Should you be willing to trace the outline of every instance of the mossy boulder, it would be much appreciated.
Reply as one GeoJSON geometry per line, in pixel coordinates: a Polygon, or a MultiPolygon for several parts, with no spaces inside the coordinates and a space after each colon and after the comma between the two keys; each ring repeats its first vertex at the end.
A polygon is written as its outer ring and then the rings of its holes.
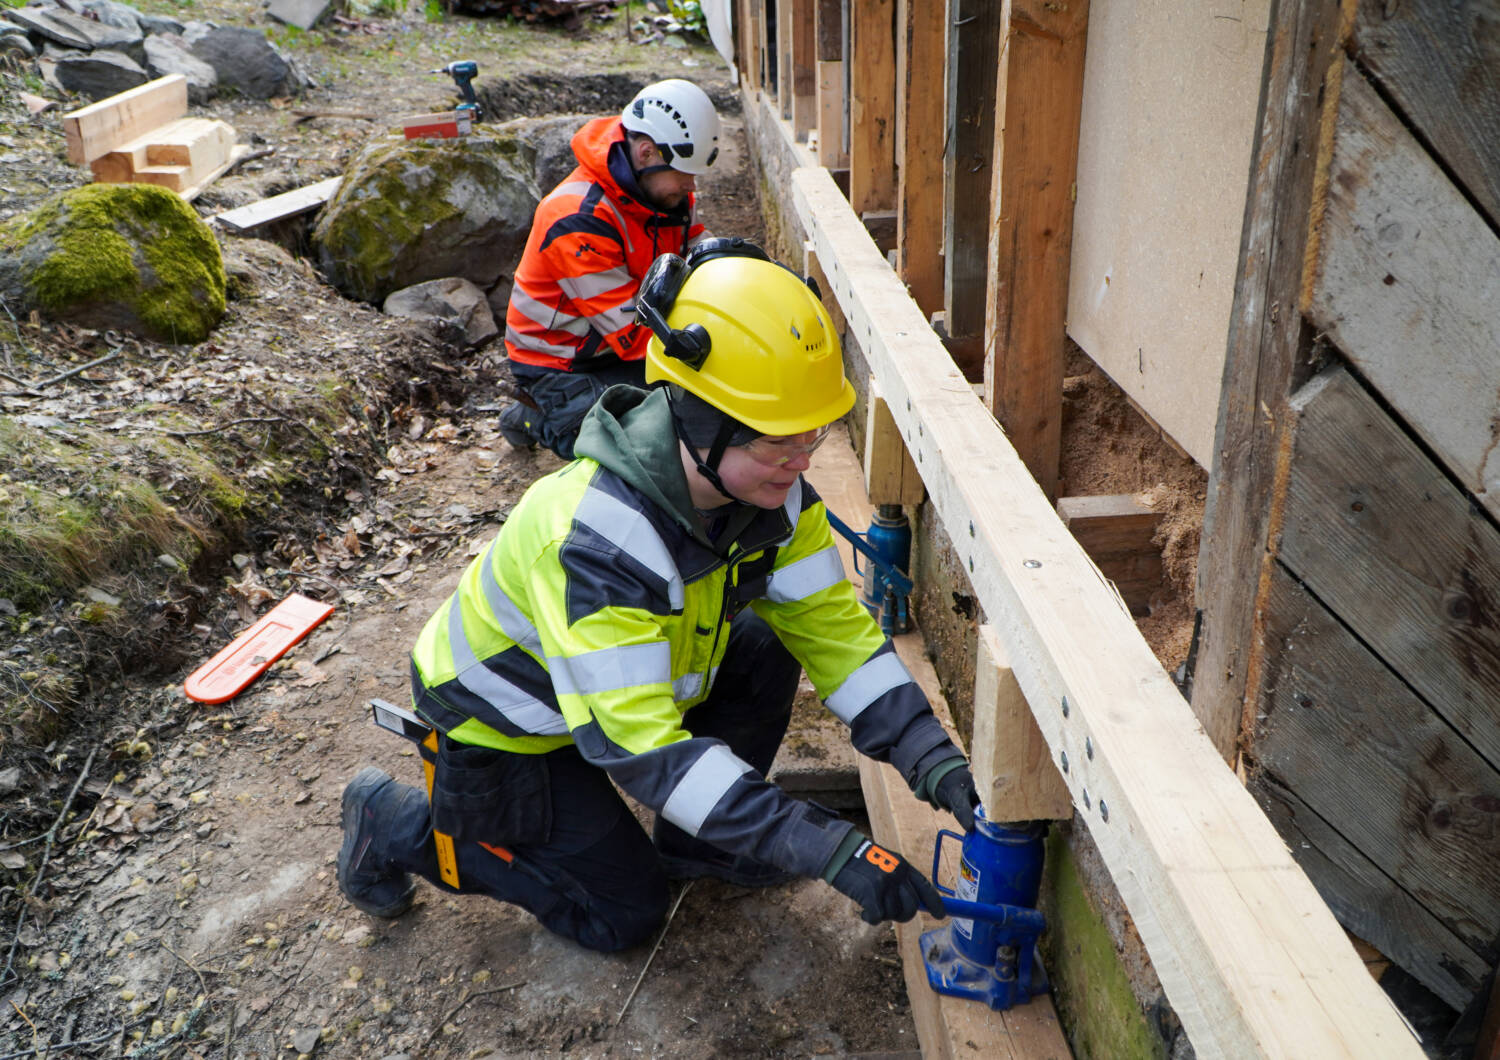
{"type": "Polygon", "coordinates": [[[49,318],[90,327],[114,329],[169,343],[196,343],[205,340],[224,313],[226,280],[220,249],[208,227],[175,192],[147,184],[95,184],[65,191],[42,202],[33,210],[0,223],[0,296],[13,311],[38,309],[49,318]]]}
{"type": "Polygon", "coordinates": [[[322,210],[312,236],[321,269],[331,284],[350,297],[377,304],[396,290],[437,278],[461,277],[488,291],[520,258],[540,194],[534,174],[535,149],[517,127],[509,125],[454,139],[406,139],[392,134],[373,142],[352,162],[334,198],[322,210]]]}

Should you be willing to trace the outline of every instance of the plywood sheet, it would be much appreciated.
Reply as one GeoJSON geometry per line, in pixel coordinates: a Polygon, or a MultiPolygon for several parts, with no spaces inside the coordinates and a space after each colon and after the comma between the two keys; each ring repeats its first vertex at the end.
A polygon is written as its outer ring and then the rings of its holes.
{"type": "Polygon", "coordinates": [[[1264,58],[1269,0],[1209,0],[1189,5],[1172,0],[1093,0],[1088,34],[1068,308],[1068,332],[1156,422],[1202,466],[1212,467],[1213,446],[1264,58]]]}

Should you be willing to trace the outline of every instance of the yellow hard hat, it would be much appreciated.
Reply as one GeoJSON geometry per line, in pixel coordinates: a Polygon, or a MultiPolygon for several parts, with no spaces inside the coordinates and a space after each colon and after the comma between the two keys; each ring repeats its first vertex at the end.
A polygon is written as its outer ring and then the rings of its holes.
{"type": "Polygon", "coordinates": [[[855,393],[844,375],[839,341],[827,311],[812,290],[791,270],[768,260],[751,244],[748,249],[689,256],[662,255],[650,268],[640,287],[638,314],[654,331],[646,355],[645,380],[672,382],[762,435],[795,435],[822,427],[843,416],[853,405],[855,393]]]}

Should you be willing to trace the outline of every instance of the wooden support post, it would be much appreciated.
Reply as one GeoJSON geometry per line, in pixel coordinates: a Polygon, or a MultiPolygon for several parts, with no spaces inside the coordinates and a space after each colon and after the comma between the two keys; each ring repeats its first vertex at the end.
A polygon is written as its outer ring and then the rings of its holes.
{"type": "Polygon", "coordinates": [[[752,0],[752,17],[758,58],[757,85],[765,94],[774,94],[776,88],[775,71],[776,63],[773,12],[768,6],[774,0],[752,0]]]}
{"type": "Polygon", "coordinates": [[[944,79],[935,75],[945,62],[944,5],[928,0],[898,0],[896,57],[897,75],[897,270],[920,309],[929,314],[943,309],[943,199],[933,192],[942,179],[944,124],[944,79]]]}
{"type": "Polygon", "coordinates": [[[1059,518],[1108,580],[1114,584],[1132,614],[1138,616],[1149,614],[1151,597],[1163,587],[1163,568],[1160,547],[1152,542],[1162,517],[1131,495],[1103,495],[1062,498],[1057,505],[1059,518]]]}
{"type": "Polygon", "coordinates": [[[895,105],[894,0],[859,0],[851,9],[849,141],[850,201],[857,215],[867,210],[892,209],[895,205],[895,105]]]}
{"type": "Polygon", "coordinates": [[[975,678],[974,727],[970,758],[976,785],[989,819],[1000,822],[1048,819],[1072,819],[1073,809],[1068,789],[1012,670],[1007,653],[994,627],[986,623],[978,626],[975,678]]]}
{"type": "Polygon", "coordinates": [[[815,0],[784,0],[789,3],[792,38],[791,66],[792,74],[792,121],[795,139],[805,141],[809,132],[817,127],[816,88],[815,0]]]}
{"type": "Polygon", "coordinates": [[[817,106],[819,118],[818,145],[818,160],[820,165],[830,169],[848,166],[847,156],[844,152],[842,131],[844,114],[843,86],[844,82],[842,61],[830,61],[818,60],[817,65],[818,84],[817,95],[817,106]]]}
{"type": "Polygon", "coordinates": [[[898,504],[904,507],[920,505],[925,496],[925,489],[915,465],[912,461],[879,388],[878,381],[871,377],[867,391],[864,476],[870,504],[898,504]]]}
{"type": "Polygon", "coordinates": [[[1073,210],[1088,12],[1088,0],[1061,5],[1003,4],[1004,36],[997,77],[993,156],[996,160],[990,193],[989,258],[993,272],[986,297],[984,328],[985,399],[1045,493],[1055,498],[1060,457],[1062,388],[1073,210]]]}
{"type": "Polygon", "coordinates": [[[735,29],[738,49],[738,69],[745,89],[754,90],[758,85],[759,62],[754,14],[762,0],[736,0],[737,9],[735,29]]]}
{"type": "Polygon", "coordinates": [[[988,271],[987,254],[988,199],[994,146],[995,102],[995,69],[999,59],[1003,5],[984,0],[946,0],[947,31],[946,97],[950,102],[946,117],[946,149],[944,159],[944,258],[945,280],[944,310],[947,333],[954,338],[983,334],[988,271]]]}
{"type": "Polygon", "coordinates": [[[777,58],[777,67],[775,83],[778,115],[784,120],[791,120],[794,94],[792,53],[793,41],[793,31],[792,0],[765,0],[772,5],[775,15],[775,43],[777,58]]]}

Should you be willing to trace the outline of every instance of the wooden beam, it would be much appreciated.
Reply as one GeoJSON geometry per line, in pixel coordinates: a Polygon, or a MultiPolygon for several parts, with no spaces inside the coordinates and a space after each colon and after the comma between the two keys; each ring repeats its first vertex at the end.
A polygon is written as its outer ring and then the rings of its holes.
{"type": "Polygon", "coordinates": [[[925,488],[900,435],[876,380],[871,377],[866,394],[866,426],[863,470],[867,493],[871,504],[898,504],[904,507],[920,505],[925,497],[925,488]]]}
{"type": "Polygon", "coordinates": [[[1348,60],[1334,84],[1337,115],[1325,144],[1328,179],[1319,181],[1314,208],[1315,229],[1301,303],[1311,322],[1327,335],[1490,513],[1500,518],[1500,454],[1496,453],[1495,424],[1500,421],[1500,394],[1496,388],[1496,351],[1500,349],[1500,239],[1348,60]]]}
{"type": "Polygon", "coordinates": [[[996,73],[1003,25],[1002,14],[1009,5],[982,0],[945,0],[947,18],[946,91],[947,100],[944,166],[944,314],[949,336],[960,337],[983,334],[988,274],[988,211],[994,143],[996,73]]]}
{"type": "Polygon", "coordinates": [[[1332,0],[1286,0],[1278,5],[1276,31],[1268,35],[1267,75],[1257,126],[1241,256],[1232,312],[1215,451],[1205,509],[1196,598],[1202,610],[1201,636],[1193,686],[1193,709],[1221,754],[1231,759],[1236,754],[1246,706],[1254,700],[1253,682],[1261,647],[1254,617],[1266,587],[1268,531],[1289,395],[1306,375],[1308,336],[1296,311],[1308,232],[1325,75],[1342,57],[1340,5],[1332,0]]]}
{"type": "Polygon", "coordinates": [[[943,199],[933,192],[943,179],[944,79],[935,75],[945,61],[944,5],[926,0],[897,0],[897,116],[897,269],[919,307],[928,315],[943,308],[943,199]]]}
{"type": "Polygon", "coordinates": [[[1059,500],[1057,506],[1059,518],[1108,580],[1115,585],[1129,610],[1138,617],[1150,613],[1151,598],[1163,587],[1163,567],[1160,546],[1153,541],[1162,517],[1131,494],[1069,497],[1059,500]]]}
{"type": "Polygon", "coordinates": [[[971,763],[978,791],[991,820],[1012,821],[1073,818],[1073,807],[1067,786],[1017,682],[1004,647],[993,626],[980,624],[977,630],[977,656],[975,666],[974,730],[971,752],[971,763]]]}
{"type": "Polygon", "coordinates": [[[847,157],[843,148],[843,131],[844,109],[843,92],[844,78],[842,61],[829,61],[819,60],[817,64],[818,154],[819,165],[829,169],[847,166],[847,157]]]}
{"type": "Polygon", "coordinates": [[[319,182],[299,188],[212,216],[210,220],[236,233],[243,233],[268,224],[317,209],[331,198],[342,181],[342,177],[331,177],[319,182]]]}
{"type": "Polygon", "coordinates": [[[1061,407],[1073,211],[1088,15],[1088,0],[1059,5],[1022,0],[1001,5],[1004,38],[996,77],[988,247],[992,274],[986,290],[984,318],[985,399],[1048,497],[1056,496],[1061,446],[1061,407]]]}
{"type": "Polygon", "coordinates": [[[1382,0],[1360,0],[1354,23],[1352,57],[1373,79],[1384,97],[1392,99],[1409,125],[1419,131],[1436,156],[1485,213],[1491,226],[1500,226],[1500,76],[1496,63],[1494,11],[1485,5],[1453,4],[1432,6],[1391,4],[1382,0]]]}
{"type": "Polygon", "coordinates": [[[802,169],[791,175],[796,210],[886,399],[987,618],[993,624],[1050,749],[1069,754],[1068,788],[1125,902],[1173,1008],[1201,1056],[1421,1056],[1419,1048],[1268,821],[1215,751],[1127,613],[1068,534],[1001,430],[956,368],[824,170],[802,169]]]}
{"type": "Polygon", "coordinates": [[[173,73],[64,115],[62,120],[69,160],[77,164],[85,164],[146,132],[184,115],[188,106],[186,76],[173,73]]]}
{"type": "MultiPolygon", "coordinates": [[[[924,916],[895,926],[912,1013],[924,1059],[929,1060],[969,1060],[980,1057],[1002,1060],[1060,1060],[1071,1055],[1061,1030],[1051,998],[1045,994],[1001,1014],[970,1001],[937,994],[928,984],[919,943],[921,933],[939,924],[924,916]]],[[[858,756],[860,776],[873,837],[901,853],[927,874],[939,829],[956,827],[952,817],[916,799],[895,769],[858,756]]],[[[864,495],[859,464],[840,425],[820,451],[806,477],[833,510],[857,526],[869,523],[872,503],[864,495]]],[[[954,734],[948,707],[920,636],[914,633],[894,638],[895,648],[949,733],[954,734]]],[[[835,538],[847,572],[851,569],[852,552],[841,535],[835,538]]]]}
{"type": "Polygon", "coordinates": [[[857,0],[850,10],[850,32],[849,139],[850,201],[857,213],[895,208],[895,80],[894,18],[895,0],[857,0]]]}
{"type": "Polygon", "coordinates": [[[792,121],[795,137],[800,141],[805,141],[808,133],[817,127],[818,121],[816,97],[817,92],[815,22],[815,0],[785,0],[791,5],[790,12],[792,23],[792,48],[791,63],[793,88],[792,121]]]}
{"type": "Polygon", "coordinates": [[[843,61],[843,13],[842,0],[814,0],[816,8],[815,17],[815,37],[816,59],[820,61],[843,61]]]}

